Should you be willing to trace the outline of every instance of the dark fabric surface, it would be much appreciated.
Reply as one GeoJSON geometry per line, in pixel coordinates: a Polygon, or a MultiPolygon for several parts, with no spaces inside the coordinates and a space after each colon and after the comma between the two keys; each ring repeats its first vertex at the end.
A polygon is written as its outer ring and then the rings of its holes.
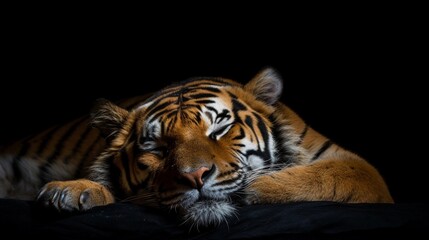
{"type": "Polygon", "coordinates": [[[33,202],[1,199],[0,204],[0,227],[3,236],[10,234],[15,237],[22,236],[39,236],[45,239],[267,239],[344,239],[360,239],[378,235],[383,237],[414,236],[425,238],[429,229],[428,215],[428,206],[421,204],[343,204],[328,202],[309,202],[278,205],[260,205],[243,207],[237,212],[237,216],[229,219],[228,223],[209,229],[198,229],[189,230],[190,226],[182,225],[173,213],[166,213],[159,210],[128,204],[117,204],[96,208],[86,212],[77,214],[59,214],[42,209],[33,202]]]}

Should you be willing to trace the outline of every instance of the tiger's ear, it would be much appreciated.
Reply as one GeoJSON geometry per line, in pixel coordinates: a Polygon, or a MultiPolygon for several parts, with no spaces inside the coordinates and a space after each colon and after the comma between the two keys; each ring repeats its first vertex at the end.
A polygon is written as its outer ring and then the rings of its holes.
{"type": "Polygon", "coordinates": [[[245,90],[246,90],[254,94],[256,98],[270,105],[271,105],[278,101],[282,93],[283,83],[281,78],[277,71],[272,68],[266,68],[258,73],[255,77],[244,86],[245,90]]]}
{"type": "Polygon", "coordinates": [[[126,119],[129,113],[128,111],[120,107],[105,99],[97,99],[91,111],[90,117],[92,126],[99,129],[102,136],[106,139],[113,137],[118,133],[126,119]]]}

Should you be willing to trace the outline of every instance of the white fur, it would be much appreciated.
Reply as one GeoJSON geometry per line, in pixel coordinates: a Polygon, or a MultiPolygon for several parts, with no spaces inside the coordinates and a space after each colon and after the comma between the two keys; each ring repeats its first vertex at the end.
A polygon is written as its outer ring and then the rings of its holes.
{"type": "Polygon", "coordinates": [[[252,155],[248,157],[248,162],[249,166],[253,169],[260,169],[264,167],[264,160],[261,158],[257,156],[253,155],[252,155]]]}
{"type": "Polygon", "coordinates": [[[218,225],[223,222],[225,222],[227,218],[235,214],[236,208],[230,203],[225,201],[211,200],[204,200],[196,202],[193,206],[186,209],[185,217],[185,223],[192,223],[191,228],[196,226],[197,230],[200,226],[204,227],[214,225],[218,225]]]}
{"type": "Polygon", "coordinates": [[[277,160],[277,156],[274,154],[277,152],[276,148],[272,134],[269,135],[268,143],[269,151],[270,151],[271,163],[275,163],[277,160]]]}
{"type": "Polygon", "coordinates": [[[160,138],[161,136],[161,124],[159,121],[159,119],[153,119],[155,120],[150,119],[146,121],[146,125],[143,131],[143,135],[146,136],[153,136],[157,138],[160,138]]]}

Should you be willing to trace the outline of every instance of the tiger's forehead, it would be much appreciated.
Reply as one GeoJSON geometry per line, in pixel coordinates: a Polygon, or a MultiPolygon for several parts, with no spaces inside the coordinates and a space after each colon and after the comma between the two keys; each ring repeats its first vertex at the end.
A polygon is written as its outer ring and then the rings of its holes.
{"type": "Polygon", "coordinates": [[[223,105],[223,107],[230,107],[228,103],[232,95],[224,89],[233,86],[230,84],[222,81],[206,80],[200,80],[198,81],[193,81],[183,84],[170,86],[156,93],[147,100],[141,105],[136,108],[137,111],[143,109],[147,112],[147,116],[151,116],[163,109],[168,109],[172,110],[176,108],[182,110],[194,107],[198,109],[206,105],[223,105]]]}
{"type": "Polygon", "coordinates": [[[169,87],[155,94],[147,102],[140,106],[134,110],[141,112],[142,120],[143,128],[156,129],[162,132],[170,132],[170,130],[182,126],[190,127],[193,125],[200,125],[203,121],[205,126],[209,126],[213,125],[215,116],[231,115],[229,113],[232,109],[232,99],[233,95],[230,93],[231,85],[220,82],[214,82],[206,80],[202,80],[197,82],[190,82],[186,84],[169,87]]]}

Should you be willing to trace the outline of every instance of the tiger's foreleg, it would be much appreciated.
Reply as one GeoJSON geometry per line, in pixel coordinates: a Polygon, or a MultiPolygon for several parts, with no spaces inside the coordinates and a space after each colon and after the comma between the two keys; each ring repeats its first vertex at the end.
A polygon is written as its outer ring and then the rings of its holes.
{"type": "Polygon", "coordinates": [[[393,203],[393,200],[384,181],[375,168],[370,165],[365,161],[360,159],[349,159],[345,160],[331,159],[325,159],[316,161],[310,164],[290,167],[265,175],[260,176],[250,183],[247,189],[248,195],[246,201],[248,204],[269,203],[282,203],[296,201],[332,201],[354,203],[393,203]]]}
{"type": "Polygon", "coordinates": [[[77,211],[87,210],[96,206],[106,205],[114,202],[114,198],[111,192],[104,186],[96,182],[85,179],[78,179],[80,180],[66,181],[54,181],[46,184],[38,194],[37,201],[48,207],[52,207],[60,211],[77,211]]]}

